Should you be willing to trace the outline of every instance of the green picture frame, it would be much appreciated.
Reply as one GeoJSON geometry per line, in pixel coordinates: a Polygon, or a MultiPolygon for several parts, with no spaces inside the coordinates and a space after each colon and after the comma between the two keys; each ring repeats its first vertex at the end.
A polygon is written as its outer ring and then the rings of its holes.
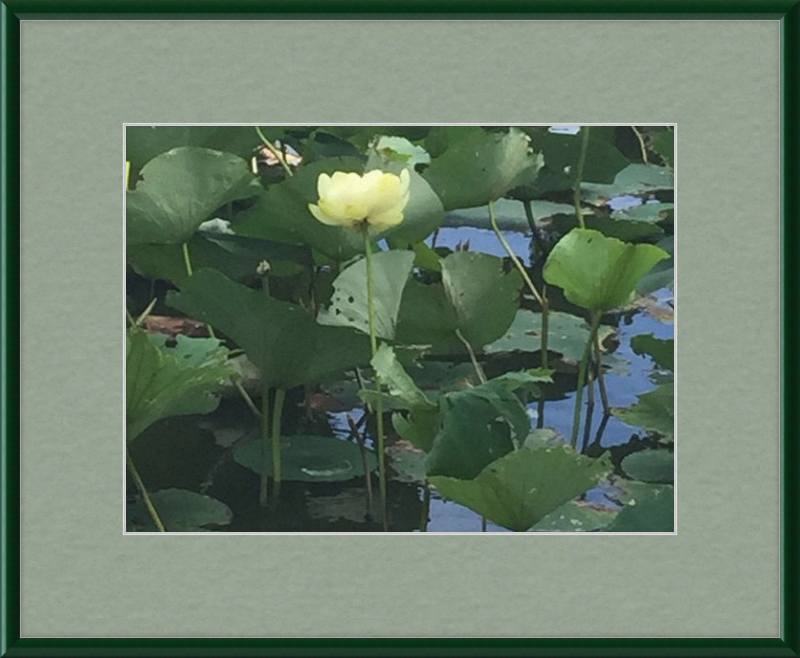
{"type": "MultiPolygon", "coordinates": [[[[608,0],[499,0],[491,3],[472,0],[400,0],[388,3],[371,0],[286,0],[264,3],[245,0],[121,0],[113,2],[74,0],[0,0],[0,39],[2,43],[0,153],[2,232],[0,239],[2,271],[0,342],[2,444],[0,454],[0,480],[2,488],[1,586],[0,656],[488,656],[731,656],[800,656],[800,538],[799,429],[797,405],[800,351],[794,339],[800,331],[800,306],[797,302],[800,261],[793,256],[800,250],[800,111],[800,0],[608,0]],[[27,637],[21,633],[21,532],[20,493],[24,474],[21,470],[21,346],[26,338],[20,334],[22,294],[20,275],[21,251],[21,182],[20,97],[25,81],[20,59],[20,21],[88,19],[120,20],[217,19],[476,20],[764,20],[781,21],[781,64],[781,372],[774,374],[781,379],[781,509],[780,634],[774,637],[609,637],[455,638],[451,637],[333,638],[212,638],[196,637],[125,638],[27,637]]],[[[679,506],[693,503],[678,496],[679,506]]],[[[91,635],[91,620],[87,620],[87,635],[91,635]]],[[[107,495],[119,497],[117,489],[107,495]]]]}

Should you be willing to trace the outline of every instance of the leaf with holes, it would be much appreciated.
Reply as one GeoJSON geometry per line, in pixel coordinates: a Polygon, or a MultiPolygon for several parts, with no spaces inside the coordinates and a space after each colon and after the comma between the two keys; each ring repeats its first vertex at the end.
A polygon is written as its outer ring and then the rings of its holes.
{"type": "MultiPolygon", "coordinates": [[[[394,340],[397,319],[404,288],[412,269],[415,254],[407,251],[384,251],[372,255],[373,274],[373,295],[377,336],[389,340],[394,340]]],[[[352,327],[364,333],[369,333],[369,309],[367,291],[367,276],[366,259],[361,259],[343,271],[333,282],[334,290],[329,307],[318,314],[318,323],[329,326],[352,327]]]]}

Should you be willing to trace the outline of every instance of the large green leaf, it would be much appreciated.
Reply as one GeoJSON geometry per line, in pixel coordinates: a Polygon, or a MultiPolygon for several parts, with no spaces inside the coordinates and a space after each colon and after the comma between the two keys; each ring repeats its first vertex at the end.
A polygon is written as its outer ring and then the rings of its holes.
{"type": "Polygon", "coordinates": [[[251,289],[227,279],[223,274],[212,270],[200,270],[186,282],[181,293],[170,292],[166,300],[169,305],[211,325],[235,341],[262,373],[262,379],[271,386],[285,388],[316,381],[342,370],[358,365],[365,365],[369,359],[369,343],[366,336],[346,328],[320,326],[310,314],[299,306],[269,297],[262,291],[251,289]]]}
{"type": "Polygon", "coordinates": [[[513,321],[518,307],[522,279],[517,271],[504,272],[502,260],[487,254],[464,251],[451,254],[442,261],[442,280],[446,294],[455,312],[457,327],[473,347],[480,347],[497,339],[507,330],[513,321]]]}
{"type": "Polygon", "coordinates": [[[513,392],[496,383],[489,382],[480,386],[450,393],[440,400],[443,421],[442,426],[435,439],[427,460],[427,467],[429,475],[443,475],[465,479],[472,479],[488,464],[512,450],[514,446],[510,430],[511,428],[518,443],[524,440],[530,428],[530,421],[525,408],[513,392]]]}
{"type": "MultiPolygon", "coordinates": [[[[572,186],[577,176],[577,168],[583,141],[583,128],[576,134],[550,132],[545,126],[525,129],[531,137],[532,148],[543,154],[546,170],[553,175],[558,175],[562,181],[562,190],[572,186]]],[[[617,174],[631,163],[614,145],[614,127],[591,127],[586,152],[582,180],[595,183],[612,183],[617,174]]]]}
{"type": "Polygon", "coordinates": [[[446,150],[433,160],[423,175],[441,200],[445,210],[485,205],[504,195],[515,183],[525,170],[540,167],[540,162],[530,145],[530,140],[524,132],[516,128],[511,128],[506,132],[486,131],[478,127],[446,127],[437,129],[441,134],[436,138],[446,143],[446,150]]]}
{"type": "MultiPolygon", "coordinates": [[[[281,436],[281,475],[284,480],[315,482],[326,482],[343,481],[364,475],[363,460],[361,450],[357,444],[332,437],[303,435],[281,436]]],[[[260,474],[264,466],[264,444],[260,440],[237,446],[234,451],[234,458],[237,463],[255,472],[260,474]]],[[[372,451],[367,451],[367,466],[371,472],[378,465],[375,455],[372,451]]],[[[271,450],[267,450],[267,474],[272,474],[272,457],[271,450]]]]}
{"type": "MultiPolygon", "coordinates": [[[[150,494],[151,500],[167,532],[209,532],[208,526],[221,526],[228,525],[233,517],[232,511],[222,502],[208,496],[186,490],[170,488],[150,494]]],[[[128,532],[157,532],[142,501],[138,500],[127,505],[126,523],[128,532]]]]}
{"type": "Polygon", "coordinates": [[[669,259],[661,261],[654,266],[651,271],[642,278],[637,286],[637,292],[644,295],[650,294],[659,289],[667,287],[671,288],[674,284],[674,236],[670,235],[660,240],[656,246],[666,251],[669,255],[669,259]]]}
{"type": "Polygon", "coordinates": [[[663,157],[667,165],[671,167],[674,166],[674,146],[675,144],[674,133],[670,128],[661,132],[660,132],[653,137],[651,143],[652,147],[657,153],[663,157]]]}
{"type": "Polygon", "coordinates": [[[423,391],[419,388],[403,367],[393,349],[390,345],[383,343],[379,347],[376,353],[371,360],[371,364],[375,372],[379,377],[389,396],[401,404],[404,409],[438,410],[437,405],[430,401],[423,391]]]}
{"type": "Polygon", "coordinates": [[[674,371],[674,339],[658,339],[652,334],[642,334],[631,337],[631,347],[634,353],[638,355],[642,355],[646,354],[652,358],[659,368],[674,371]]]}
{"type": "Polygon", "coordinates": [[[449,301],[442,285],[438,284],[424,284],[412,278],[408,282],[404,290],[399,311],[395,340],[398,344],[430,346],[433,353],[465,353],[464,346],[454,333],[458,325],[455,311],[449,301]]]}
{"type": "MultiPolygon", "coordinates": [[[[126,160],[131,162],[131,174],[134,178],[143,165],[157,156],[174,148],[187,146],[207,148],[235,154],[247,160],[262,143],[253,126],[126,126],[126,160]]],[[[272,137],[279,137],[283,130],[279,129],[280,133],[272,137]]]]}
{"type": "Polygon", "coordinates": [[[674,532],[674,488],[669,485],[648,485],[636,488],[636,493],[619,513],[613,523],[608,526],[607,531],[612,532],[674,532]]]}
{"type": "Polygon", "coordinates": [[[544,267],[544,277],[547,283],[563,288],[567,299],[578,306],[595,311],[605,311],[624,306],[632,301],[636,284],[655,264],[668,257],[667,252],[648,244],[633,245],[603,235],[591,229],[574,229],[558,242],[551,252],[544,267]]]}
{"type": "Polygon", "coordinates": [[[612,413],[626,423],[642,427],[647,430],[659,433],[667,437],[672,437],[674,430],[674,385],[666,382],[654,390],[639,396],[637,403],[629,407],[612,409],[612,413]]]}
{"type": "MultiPolygon", "coordinates": [[[[307,247],[242,236],[199,231],[189,240],[188,247],[193,268],[197,270],[205,268],[219,270],[232,280],[242,280],[255,275],[258,265],[265,260],[272,264],[283,261],[307,265],[311,265],[311,253],[307,247]]],[[[147,278],[168,280],[180,287],[188,277],[181,245],[136,244],[127,246],[126,257],[137,273],[147,278]]]]}
{"type": "MultiPolygon", "coordinates": [[[[413,252],[392,250],[372,254],[373,284],[373,294],[375,317],[375,327],[377,336],[389,340],[394,340],[397,319],[404,288],[413,267],[414,256],[413,252]]],[[[346,268],[333,282],[334,290],[330,306],[319,313],[318,319],[321,324],[333,326],[352,327],[369,334],[369,312],[367,290],[367,266],[365,257],[346,268]]]]}
{"type": "Polygon", "coordinates": [[[632,453],[626,456],[621,463],[622,470],[633,479],[651,483],[672,483],[674,479],[674,453],[665,449],[648,449],[632,453]]]}
{"type": "Polygon", "coordinates": [[[264,239],[308,245],[323,254],[338,261],[344,261],[364,251],[363,236],[353,229],[325,225],[313,217],[307,207],[318,200],[317,182],[321,173],[332,175],[335,171],[363,173],[364,163],[361,158],[349,157],[344,158],[328,158],[299,167],[293,176],[269,187],[261,194],[253,207],[241,213],[233,227],[237,233],[264,239]]]}
{"type": "Polygon", "coordinates": [[[165,336],[157,335],[151,337],[141,330],[130,330],[127,337],[126,376],[126,439],[131,442],[147,427],[158,420],[169,416],[207,413],[215,410],[220,400],[216,394],[220,391],[225,380],[233,374],[233,370],[227,363],[227,350],[216,340],[178,336],[176,349],[164,347],[165,336]]]}
{"type": "MultiPolygon", "coordinates": [[[[559,352],[565,360],[574,361],[580,360],[589,336],[589,326],[583,319],[573,315],[556,311],[549,313],[548,352],[559,352]]],[[[542,315],[528,310],[519,310],[511,326],[501,338],[484,347],[484,352],[490,354],[521,351],[522,352],[535,352],[541,350],[542,315]]],[[[601,342],[613,332],[612,328],[601,324],[598,332],[601,342]]]]}
{"type": "Polygon", "coordinates": [[[569,448],[552,446],[534,449],[518,449],[488,465],[472,480],[438,476],[428,477],[429,482],[437,488],[442,496],[466,506],[496,523],[514,531],[525,531],[562,505],[596,485],[611,470],[606,460],[596,460],[580,456],[569,448]]]}
{"type": "Polygon", "coordinates": [[[171,150],[148,162],[141,171],[143,178],[133,191],[126,192],[126,238],[128,243],[180,244],[188,241],[203,222],[209,220],[215,211],[229,201],[254,196],[262,189],[243,159],[233,154],[196,147],[183,147],[171,150]]]}

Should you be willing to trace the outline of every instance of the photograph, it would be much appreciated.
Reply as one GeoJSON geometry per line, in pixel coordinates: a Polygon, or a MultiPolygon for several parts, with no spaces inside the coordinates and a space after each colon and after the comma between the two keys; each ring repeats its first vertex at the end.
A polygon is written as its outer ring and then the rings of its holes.
{"type": "Polygon", "coordinates": [[[124,125],[125,342],[124,533],[675,533],[676,464],[674,424],[676,124],[528,125],[124,125]]]}

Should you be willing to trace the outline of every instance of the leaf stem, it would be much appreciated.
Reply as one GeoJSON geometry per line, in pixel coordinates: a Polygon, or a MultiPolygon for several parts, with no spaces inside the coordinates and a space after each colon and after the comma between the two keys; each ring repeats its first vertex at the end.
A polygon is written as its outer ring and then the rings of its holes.
{"type": "MultiPolygon", "coordinates": [[[[385,451],[385,441],[383,417],[383,399],[381,393],[381,384],[379,374],[374,371],[374,386],[378,394],[375,403],[375,413],[377,429],[377,447],[379,467],[379,481],[383,528],[384,532],[388,532],[388,514],[385,451]]],[[[374,292],[372,254],[372,248],[367,226],[365,223],[362,230],[364,238],[366,260],[367,280],[368,312],[371,351],[373,358],[377,351],[376,318],[374,300],[374,292]]]]}
{"type": "Polygon", "coordinates": [[[278,149],[275,146],[270,140],[268,140],[258,125],[254,127],[259,137],[267,148],[278,161],[289,177],[293,176],[293,172],[289,166],[282,152],[278,149]]]}
{"type": "Polygon", "coordinates": [[[475,371],[481,384],[488,382],[486,376],[480,364],[477,360],[475,353],[471,345],[463,335],[463,334],[458,327],[455,331],[456,335],[466,348],[475,371]]]}
{"type": "Polygon", "coordinates": [[[268,498],[268,474],[270,458],[269,414],[269,386],[265,383],[262,387],[261,413],[262,431],[262,464],[260,484],[259,504],[263,507],[267,506],[268,498]]]}
{"type": "Polygon", "coordinates": [[[126,459],[128,468],[132,475],[135,483],[150,517],[159,532],[166,532],[165,527],[155,508],[131,456],[130,451],[126,445],[126,459]]]}
{"type": "Polygon", "coordinates": [[[281,468],[281,431],[282,415],[286,393],[286,389],[282,388],[277,388],[275,394],[272,421],[272,452],[273,474],[273,498],[275,502],[279,499],[282,479],[281,468]]]}
{"type": "Polygon", "coordinates": [[[584,169],[588,147],[590,130],[590,126],[581,126],[582,137],[581,148],[577,165],[576,179],[574,186],[574,204],[577,218],[580,228],[585,229],[585,224],[581,207],[581,195],[580,188],[583,176],[584,169]]]}
{"type": "Polygon", "coordinates": [[[186,272],[189,277],[193,277],[193,270],[190,257],[188,246],[188,242],[184,242],[182,245],[182,250],[185,268],[186,272]]]}
{"type": "Polygon", "coordinates": [[[599,336],[599,332],[596,332],[594,338],[594,347],[597,370],[597,378],[601,401],[603,406],[604,414],[610,414],[610,409],[604,377],[602,361],[602,354],[599,336]]]}
{"type": "Polygon", "coordinates": [[[643,134],[634,126],[630,126],[635,135],[639,143],[642,156],[643,163],[649,164],[646,147],[644,141],[643,134]]]}
{"type": "Polygon", "coordinates": [[[430,488],[426,481],[423,485],[423,489],[422,512],[420,522],[420,532],[427,532],[427,528],[429,520],[430,510],[430,488]]]}
{"type": "Polygon", "coordinates": [[[256,417],[256,418],[261,419],[262,415],[258,408],[255,405],[252,399],[245,389],[238,377],[235,376],[230,379],[248,407],[256,417]]]}
{"type": "Polygon", "coordinates": [[[582,400],[583,389],[585,384],[587,365],[594,339],[599,323],[602,314],[601,311],[593,311],[592,315],[590,332],[582,358],[580,363],[573,420],[573,425],[570,443],[572,448],[576,448],[580,422],[580,415],[582,400]]]}

